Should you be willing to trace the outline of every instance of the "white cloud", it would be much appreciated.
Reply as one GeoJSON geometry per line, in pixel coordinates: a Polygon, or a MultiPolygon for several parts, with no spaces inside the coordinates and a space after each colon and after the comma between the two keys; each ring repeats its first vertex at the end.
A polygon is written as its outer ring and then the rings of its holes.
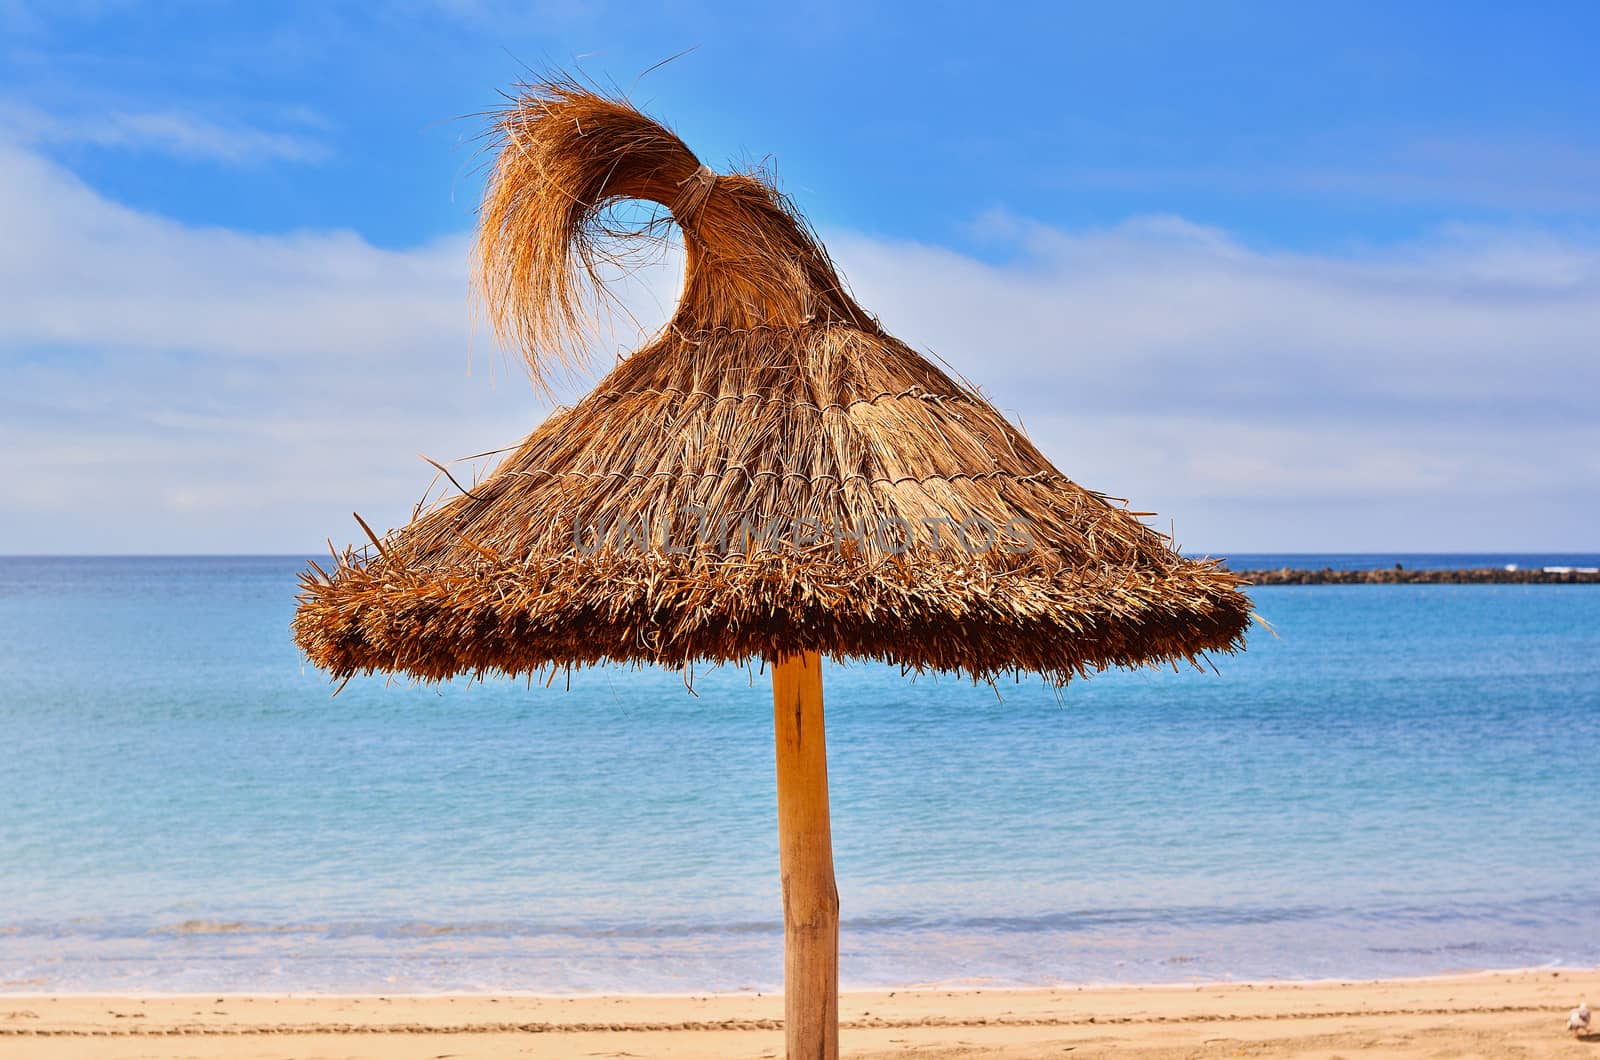
{"type": "MultiPolygon", "coordinates": [[[[1600,478],[1600,429],[1588,403],[1600,378],[1600,248],[1547,233],[1450,229],[1418,242],[1337,256],[1255,251],[1221,232],[1174,218],[1143,218],[1108,230],[1065,232],[998,215],[983,221],[999,264],[936,247],[833,233],[829,244],[864,302],[908,342],[935,350],[1015,415],[1068,475],[1174,520],[1186,546],[1245,550],[1571,548],[1590,546],[1600,478]]],[[[259,236],[185,225],[118,206],[28,151],[0,149],[0,362],[0,446],[12,457],[0,506],[0,551],[296,550],[353,538],[352,508],[379,526],[400,522],[433,474],[414,454],[445,458],[513,443],[545,414],[522,375],[471,329],[465,235],[402,251],[382,250],[347,232],[259,236]]],[[[671,261],[646,275],[627,297],[647,330],[664,318],[675,280],[671,261]]],[[[627,349],[639,331],[622,322],[606,351],[627,349]]]]}
{"type": "MultiPolygon", "coordinates": [[[[402,521],[434,473],[416,454],[446,460],[515,442],[546,414],[522,371],[475,330],[467,288],[467,238],[461,236],[405,251],[384,251],[345,231],[264,236],[187,226],[110,203],[60,168],[33,155],[0,146],[0,229],[10,237],[0,243],[0,444],[18,470],[0,499],[0,551],[268,551],[312,548],[329,532],[342,542],[356,532],[352,507],[380,526],[402,521]]],[[[676,278],[669,263],[649,271],[625,297],[648,328],[662,320],[676,278]]],[[[637,339],[637,328],[619,318],[607,350],[625,349],[637,339]]]]}
{"type": "Polygon", "coordinates": [[[861,294],[898,333],[935,343],[946,357],[971,357],[992,383],[1006,378],[1049,387],[1066,382],[1062,396],[1076,407],[1161,412],[1191,409],[1197,400],[1227,405],[1296,399],[1318,410],[1343,397],[1376,412],[1399,402],[1453,408],[1514,393],[1513,379],[1526,386],[1529,356],[1548,379],[1594,378],[1593,338],[1600,330],[1600,248],[1570,245],[1541,235],[1453,229],[1424,242],[1341,257],[1251,251],[1220,232],[1170,218],[1142,218],[1112,229],[1068,233],[999,216],[988,225],[1022,253],[999,267],[931,248],[845,239],[835,246],[861,294]],[[907,260],[927,263],[908,271],[907,260]]]}
{"type": "Polygon", "coordinates": [[[216,162],[236,166],[252,165],[270,161],[317,162],[329,156],[327,145],[298,132],[269,131],[240,124],[223,125],[194,114],[171,110],[126,111],[122,110],[84,111],[69,116],[15,103],[0,104],[0,126],[14,140],[35,144],[64,143],[160,153],[187,160],[216,162]]]}

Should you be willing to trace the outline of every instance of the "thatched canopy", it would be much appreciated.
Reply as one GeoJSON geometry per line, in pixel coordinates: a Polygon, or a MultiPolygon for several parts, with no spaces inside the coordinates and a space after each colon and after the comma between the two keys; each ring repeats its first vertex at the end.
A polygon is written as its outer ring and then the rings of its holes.
{"type": "Polygon", "coordinates": [[[671,133],[631,107],[566,82],[529,86],[497,117],[498,153],[481,213],[479,283],[498,331],[527,351],[537,376],[580,349],[586,286],[605,262],[605,208],[624,199],[663,204],[684,233],[686,285],[671,322],[572,408],[554,413],[480,482],[373,543],[303,577],[294,636],[312,661],[336,676],[385,670],[432,681],[461,673],[527,673],[565,664],[726,662],[808,650],[983,677],[1032,670],[1058,682],[1089,669],[1187,660],[1240,647],[1250,608],[1237,579],[1212,562],[1187,560],[1133,513],[1068,479],[986,400],[898,340],[851,299],[820,243],[786,200],[757,174],[713,174],[671,133]]]}

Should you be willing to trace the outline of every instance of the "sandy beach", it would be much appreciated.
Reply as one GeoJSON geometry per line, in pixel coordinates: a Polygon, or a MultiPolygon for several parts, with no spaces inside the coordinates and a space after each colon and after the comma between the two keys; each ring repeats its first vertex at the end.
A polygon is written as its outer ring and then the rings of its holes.
{"type": "MultiPolygon", "coordinates": [[[[1581,998],[1600,998],[1600,970],[1546,970],[1368,982],[1217,984],[1020,991],[926,990],[846,994],[841,1005],[843,1051],[851,1057],[973,1058],[1096,1057],[1132,1058],[1289,1057],[1328,1060],[1338,1057],[1600,1057],[1600,1031],[1578,1039],[1564,1031],[1565,1015],[1581,998]]],[[[488,1057],[748,1058],[781,1056],[780,998],[766,994],[698,997],[334,996],[161,995],[148,997],[0,995],[0,1054],[18,1060],[107,1060],[111,1058],[333,1058],[399,1060],[488,1057]]]]}

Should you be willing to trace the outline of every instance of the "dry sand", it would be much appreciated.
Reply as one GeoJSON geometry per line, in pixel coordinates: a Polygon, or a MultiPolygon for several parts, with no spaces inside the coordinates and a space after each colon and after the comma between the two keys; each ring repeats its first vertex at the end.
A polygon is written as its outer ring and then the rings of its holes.
{"type": "MultiPolygon", "coordinates": [[[[1566,1013],[1581,999],[1600,1002],[1600,971],[1549,970],[1379,982],[1232,984],[1022,991],[930,990],[849,994],[841,1004],[843,1051],[850,1057],[977,1058],[1152,1058],[1290,1057],[1330,1060],[1337,1057],[1600,1057],[1600,1030],[1579,1040],[1564,1031],[1566,1013]]],[[[775,996],[643,997],[394,996],[386,997],[160,995],[141,997],[0,995],[0,1056],[10,1060],[103,1060],[107,1058],[369,1058],[434,1060],[488,1057],[756,1058],[782,1055],[781,1000],[775,996]]]]}

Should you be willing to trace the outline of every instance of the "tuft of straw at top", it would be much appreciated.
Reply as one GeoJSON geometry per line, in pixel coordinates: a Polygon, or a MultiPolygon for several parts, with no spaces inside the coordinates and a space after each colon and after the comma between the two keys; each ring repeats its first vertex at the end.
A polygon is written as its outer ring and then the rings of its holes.
{"type": "Polygon", "coordinates": [[[631,231],[620,229],[610,208],[632,199],[664,206],[684,234],[686,282],[671,327],[693,330],[840,321],[877,331],[876,323],[850,298],[820,242],[783,195],[758,173],[719,174],[703,164],[676,135],[626,102],[559,76],[520,84],[505,107],[492,114],[488,148],[497,152],[480,206],[474,281],[498,340],[520,350],[536,383],[547,384],[555,369],[577,370],[587,367],[587,348],[606,283],[620,260],[612,248],[617,237],[661,234],[654,222],[631,231]]]}

